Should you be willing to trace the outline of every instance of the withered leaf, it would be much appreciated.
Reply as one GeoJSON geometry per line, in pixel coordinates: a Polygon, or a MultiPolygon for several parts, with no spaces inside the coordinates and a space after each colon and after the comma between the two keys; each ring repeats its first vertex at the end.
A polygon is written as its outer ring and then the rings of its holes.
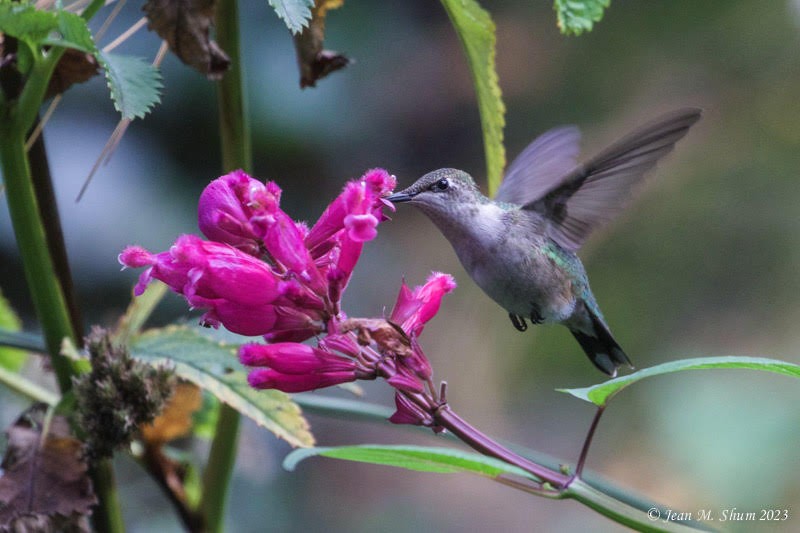
{"type": "Polygon", "coordinates": [[[220,80],[230,64],[230,59],[217,43],[209,38],[210,27],[215,24],[215,0],[148,0],[142,7],[148,19],[148,28],[154,31],[163,39],[167,41],[171,50],[186,64],[194,68],[211,80],[220,80]]]}
{"type": "Polygon", "coordinates": [[[189,382],[180,382],[161,413],[152,423],[141,426],[140,431],[144,440],[147,444],[160,445],[188,434],[193,424],[193,414],[202,406],[202,393],[199,387],[189,382]]]}
{"type": "Polygon", "coordinates": [[[46,98],[50,98],[65,91],[74,84],[81,83],[87,81],[99,73],[99,66],[96,58],[92,55],[74,49],[68,48],[61,57],[50,80],[46,94],[46,98]]]}
{"type": "Polygon", "coordinates": [[[325,20],[328,10],[335,9],[341,6],[345,0],[316,0],[315,6],[312,10],[312,17],[308,25],[301,33],[294,36],[294,40],[300,72],[300,88],[314,87],[317,81],[331,73],[347,66],[351,61],[345,55],[332,51],[323,49],[325,29],[325,20]]]}
{"type": "Polygon", "coordinates": [[[7,431],[8,445],[2,464],[3,474],[0,478],[0,531],[45,531],[80,530],[87,526],[86,518],[96,500],[83,458],[81,442],[70,435],[67,420],[60,416],[53,417],[46,435],[42,436],[44,406],[36,406],[22,415],[7,431]]]}

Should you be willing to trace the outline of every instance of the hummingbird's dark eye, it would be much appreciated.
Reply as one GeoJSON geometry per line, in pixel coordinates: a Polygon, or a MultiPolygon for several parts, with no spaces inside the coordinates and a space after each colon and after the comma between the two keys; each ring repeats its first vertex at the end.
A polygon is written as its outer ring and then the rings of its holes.
{"type": "Polygon", "coordinates": [[[430,189],[435,192],[439,192],[447,190],[450,186],[450,181],[446,178],[442,178],[433,184],[430,189]]]}

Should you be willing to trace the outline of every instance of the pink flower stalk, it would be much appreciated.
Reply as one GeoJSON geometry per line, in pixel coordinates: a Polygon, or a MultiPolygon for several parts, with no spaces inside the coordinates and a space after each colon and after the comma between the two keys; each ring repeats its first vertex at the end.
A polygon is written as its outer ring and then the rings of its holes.
{"type": "Polygon", "coordinates": [[[152,279],[159,279],[184,296],[191,306],[207,310],[203,317],[204,324],[216,327],[221,324],[234,333],[263,336],[270,342],[290,341],[299,342],[326,331],[333,333],[341,319],[339,306],[341,297],[360,254],[364,242],[375,237],[377,223],[386,219],[381,210],[388,203],[380,197],[391,193],[397,180],[382,169],[373,169],[360,179],[349,182],[310,231],[304,224],[293,221],[279,206],[281,190],[274,182],[261,183],[240,170],[215,179],[201,194],[198,209],[198,225],[210,241],[187,235],[180,237],[168,251],[154,254],[140,247],[128,247],[118,257],[123,266],[146,267],[135,290],[140,295],[152,279]]]}

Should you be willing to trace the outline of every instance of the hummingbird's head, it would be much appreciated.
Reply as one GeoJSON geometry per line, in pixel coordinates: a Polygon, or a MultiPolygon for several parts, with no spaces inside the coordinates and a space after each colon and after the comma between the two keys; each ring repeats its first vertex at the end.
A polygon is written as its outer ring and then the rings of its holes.
{"type": "Polygon", "coordinates": [[[484,198],[471,177],[464,171],[448,168],[444,168],[426,174],[409,187],[388,197],[389,201],[396,203],[409,202],[429,214],[441,214],[453,211],[463,206],[478,203],[484,198]]]}

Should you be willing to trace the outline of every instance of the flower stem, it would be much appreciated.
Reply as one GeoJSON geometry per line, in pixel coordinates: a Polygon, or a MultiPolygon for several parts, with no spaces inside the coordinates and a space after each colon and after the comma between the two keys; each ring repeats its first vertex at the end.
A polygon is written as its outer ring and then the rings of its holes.
{"type": "MultiPolygon", "coordinates": [[[[252,165],[252,152],[243,81],[242,58],[240,51],[239,21],[237,0],[218,0],[216,15],[216,34],[218,43],[231,59],[230,68],[218,85],[218,102],[223,173],[238,167],[250,172],[252,165]]],[[[228,488],[235,460],[240,420],[240,414],[227,404],[222,403],[203,481],[203,494],[201,502],[201,510],[205,518],[205,526],[209,532],[222,531],[228,488]]]]}
{"type": "Polygon", "coordinates": [[[548,468],[533,462],[515,453],[496,442],[475,428],[455,413],[446,403],[433,414],[436,423],[449,430],[461,440],[480,453],[500,459],[508,463],[519,467],[529,472],[544,482],[551,484],[556,489],[564,488],[569,482],[570,478],[562,473],[554,471],[548,468]]]}

